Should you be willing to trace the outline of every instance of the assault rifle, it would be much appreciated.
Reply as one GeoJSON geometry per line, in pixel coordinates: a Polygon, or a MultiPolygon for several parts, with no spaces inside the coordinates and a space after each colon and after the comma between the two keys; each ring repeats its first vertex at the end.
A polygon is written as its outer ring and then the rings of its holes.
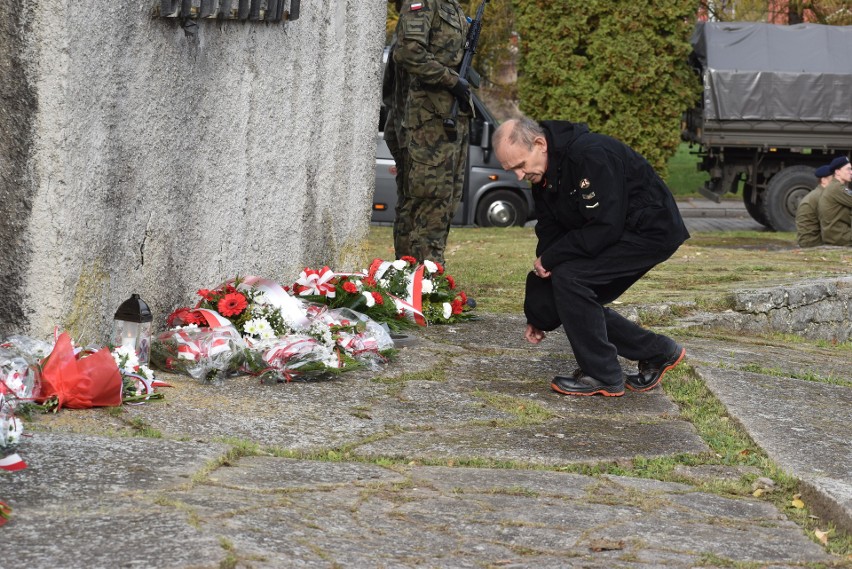
{"type": "MultiPolygon", "coordinates": [[[[467,79],[469,75],[476,77],[476,81],[472,80],[470,82],[473,86],[478,87],[479,82],[478,77],[473,70],[471,66],[472,60],[476,50],[482,26],[482,20],[485,7],[489,0],[483,0],[477,10],[475,18],[471,21],[466,39],[463,57],[458,72],[459,77],[467,79]]],[[[457,138],[457,120],[459,109],[459,102],[457,98],[453,103],[451,110],[450,116],[444,119],[443,123],[444,129],[450,141],[455,141],[457,138]]]]}

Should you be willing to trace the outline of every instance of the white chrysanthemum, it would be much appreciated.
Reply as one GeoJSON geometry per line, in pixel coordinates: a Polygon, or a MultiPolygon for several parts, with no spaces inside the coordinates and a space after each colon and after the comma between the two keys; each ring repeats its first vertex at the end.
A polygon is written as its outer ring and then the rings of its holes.
{"type": "Polygon", "coordinates": [[[179,330],[186,330],[191,331],[198,330],[199,326],[196,324],[192,323],[185,326],[179,326],[174,329],[179,330]]]}
{"type": "Polygon", "coordinates": [[[432,261],[429,260],[425,260],[423,264],[426,269],[429,273],[435,273],[438,269],[437,265],[432,261]]]}
{"type": "Polygon", "coordinates": [[[269,340],[273,339],[277,337],[277,335],[273,329],[270,327],[260,331],[260,340],[269,340]]]}
{"type": "Polygon", "coordinates": [[[445,302],[444,304],[443,302],[443,315],[444,319],[448,319],[451,317],[452,313],[452,307],[450,303],[445,302]]]}
{"type": "Polygon", "coordinates": [[[264,337],[265,334],[272,330],[270,323],[264,318],[255,318],[246,322],[244,326],[244,332],[250,335],[264,337]]]}
{"type": "Polygon", "coordinates": [[[399,259],[394,261],[391,264],[392,267],[398,270],[402,270],[406,268],[407,266],[407,262],[403,260],[399,259]]]}
{"type": "Polygon", "coordinates": [[[366,306],[369,308],[374,306],[375,304],[375,300],[371,292],[367,291],[363,291],[362,294],[366,301],[366,306]]]}
{"type": "Polygon", "coordinates": [[[153,380],[154,374],[152,370],[148,367],[144,365],[140,365],[136,373],[149,380],[153,380]]]}
{"type": "Polygon", "coordinates": [[[112,353],[112,356],[122,374],[126,374],[135,373],[136,366],[139,366],[139,361],[134,348],[127,346],[122,346],[114,349],[112,353]]]}
{"type": "Polygon", "coordinates": [[[263,293],[257,295],[253,298],[253,302],[257,304],[264,305],[271,304],[270,299],[266,296],[267,295],[263,293]]]}
{"type": "Polygon", "coordinates": [[[430,294],[432,293],[434,289],[433,282],[429,279],[423,279],[422,282],[422,294],[430,294]]]}

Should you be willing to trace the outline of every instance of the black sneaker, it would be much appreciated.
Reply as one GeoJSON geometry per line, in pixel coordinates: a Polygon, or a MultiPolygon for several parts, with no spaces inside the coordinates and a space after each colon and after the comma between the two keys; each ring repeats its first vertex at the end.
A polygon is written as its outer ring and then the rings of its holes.
{"type": "Polygon", "coordinates": [[[580,369],[576,369],[570,377],[562,376],[555,376],[551,384],[551,388],[556,392],[565,395],[586,396],[599,394],[605,396],[614,396],[616,397],[624,395],[624,388],[623,384],[617,385],[606,384],[592,377],[585,374],[580,369]]]}
{"type": "Polygon", "coordinates": [[[682,361],[685,356],[685,348],[677,346],[673,354],[667,358],[655,360],[642,360],[638,362],[639,373],[627,375],[625,384],[627,388],[633,391],[642,392],[651,390],[658,386],[666,372],[674,368],[682,361]]]}

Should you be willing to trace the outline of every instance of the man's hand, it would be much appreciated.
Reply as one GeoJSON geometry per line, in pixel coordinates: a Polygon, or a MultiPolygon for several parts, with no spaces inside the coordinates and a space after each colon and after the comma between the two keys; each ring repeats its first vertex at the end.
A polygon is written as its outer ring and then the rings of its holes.
{"type": "Polygon", "coordinates": [[[551,277],[551,272],[544,268],[541,262],[541,257],[538,257],[534,263],[533,269],[536,275],[540,278],[545,279],[551,277]]]}
{"type": "Polygon", "coordinates": [[[459,77],[457,83],[449,91],[455,96],[459,103],[459,107],[465,112],[469,112],[470,108],[470,87],[468,81],[462,77],[459,77]]]}
{"type": "Polygon", "coordinates": [[[525,332],[525,337],[528,342],[533,344],[537,344],[544,340],[546,336],[545,332],[538,329],[531,324],[527,324],[525,332]]]}

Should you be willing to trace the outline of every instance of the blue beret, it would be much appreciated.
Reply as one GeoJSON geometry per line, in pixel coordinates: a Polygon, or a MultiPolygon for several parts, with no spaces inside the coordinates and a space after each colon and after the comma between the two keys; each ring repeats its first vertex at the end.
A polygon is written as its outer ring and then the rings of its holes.
{"type": "Polygon", "coordinates": [[[814,173],[817,178],[821,178],[825,177],[832,176],[833,172],[829,165],[824,165],[817,168],[814,173]]]}
{"type": "Polygon", "coordinates": [[[849,158],[845,156],[841,156],[836,158],[830,163],[829,167],[832,173],[838,169],[850,163],[849,158]]]}

